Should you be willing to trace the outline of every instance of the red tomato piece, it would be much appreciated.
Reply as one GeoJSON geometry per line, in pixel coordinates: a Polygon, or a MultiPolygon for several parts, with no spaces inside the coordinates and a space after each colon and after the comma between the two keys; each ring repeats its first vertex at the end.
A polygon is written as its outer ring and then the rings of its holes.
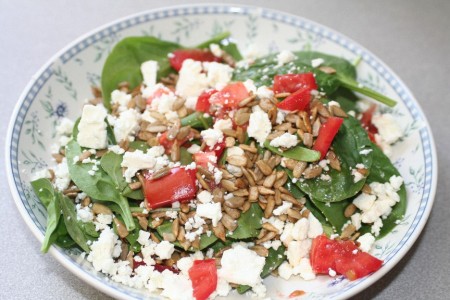
{"type": "Polygon", "coordinates": [[[239,102],[246,98],[250,96],[245,85],[241,82],[234,82],[236,83],[231,83],[226,86],[220,91],[212,95],[210,99],[210,103],[219,105],[228,108],[235,108],[238,106],[239,102]]]}
{"type": "Polygon", "coordinates": [[[147,104],[150,105],[152,103],[153,99],[158,98],[165,94],[167,95],[168,94],[172,92],[169,88],[163,87],[165,88],[158,88],[154,91],[152,95],[147,98],[147,104]]]}
{"type": "Polygon", "coordinates": [[[193,199],[196,195],[197,190],[196,181],[196,170],[187,170],[183,168],[176,167],[171,169],[169,174],[158,179],[152,179],[148,177],[145,179],[144,190],[146,206],[149,209],[153,209],[168,206],[175,202],[179,201],[181,202],[193,199]]]}
{"type": "Polygon", "coordinates": [[[311,99],[311,89],[307,87],[303,87],[298,90],[287,97],[282,101],[277,104],[277,107],[284,110],[293,111],[298,110],[302,111],[306,109],[307,109],[311,99]]]}
{"type": "Polygon", "coordinates": [[[323,159],[326,155],[336,134],[338,133],[340,127],[343,122],[343,119],[338,117],[329,117],[326,122],[321,125],[318,136],[313,146],[313,150],[321,152],[321,159],[323,159]]]}
{"type": "Polygon", "coordinates": [[[216,290],[217,286],[217,271],[216,264],[214,259],[208,259],[206,260],[195,260],[192,267],[188,271],[190,279],[191,279],[193,288],[193,296],[198,300],[205,300],[216,290]]]}
{"type": "Polygon", "coordinates": [[[165,150],[166,154],[170,154],[173,144],[177,141],[180,146],[182,145],[193,138],[194,137],[194,133],[191,131],[186,137],[181,140],[177,140],[175,138],[171,139],[169,139],[167,130],[166,132],[162,133],[158,139],[159,144],[165,148],[165,150]]]}
{"type": "Polygon", "coordinates": [[[216,158],[219,159],[223,153],[225,149],[226,146],[225,141],[220,142],[216,143],[213,147],[209,147],[209,145],[206,149],[205,152],[211,152],[211,151],[215,153],[216,158]]]}
{"type": "Polygon", "coordinates": [[[341,241],[328,239],[325,235],[322,235],[317,237],[313,240],[310,255],[310,261],[314,272],[321,274],[328,274],[330,269],[335,270],[337,273],[345,275],[350,280],[354,280],[365,276],[377,270],[381,267],[383,261],[380,260],[367,253],[359,251],[356,245],[353,241],[341,241]]]}
{"type": "Polygon", "coordinates": [[[181,272],[177,269],[176,269],[173,267],[168,266],[160,264],[155,264],[154,267],[155,270],[161,273],[166,270],[168,270],[176,274],[178,274],[181,272]]]}
{"type": "Polygon", "coordinates": [[[203,151],[193,154],[193,158],[197,166],[201,166],[205,168],[208,168],[208,163],[210,163],[215,166],[217,165],[217,159],[216,152],[212,151],[208,151],[204,152],[203,151]]]}
{"type": "Polygon", "coordinates": [[[210,97],[218,91],[214,89],[211,90],[204,91],[200,96],[199,96],[197,101],[195,110],[201,112],[208,113],[210,110],[211,103],[210,102],[210,97]]]}
{"type": "Polygon", "coordinates": [[[297,74],[292,74],[276,75],[274,78],[274,83],[273,87],[274,93],[285,93],[283,92],[293,93],[297,91],[302,88],[307,88],[317,90],[317,84],[315,80],[314,75],[311,71],[307,73],[297,74]]]}
{"type": "Polygon", "coordinates": [[[373,143],[376,143],[375,138],[375,134],[379,133],[378,132],[378,129],[373,125],[372,120],[373,115],[376,110],[377,106],[376,104],[372,104],[369,109],[362,113],[362,118],[361,116],[360,122],[362,126],[367,132],[370,139],[373,143]]]}
{"type": "Polygon", "coordinates": [[[187,59],[191,59],[196,61],[207,62],[220,62],[221,58],[215,56],[212,52],[208,50],[196,49],[180,49],[172,52],[169,58],[170,65],[178,72],[182,67],[183,62],[187,59]]]}

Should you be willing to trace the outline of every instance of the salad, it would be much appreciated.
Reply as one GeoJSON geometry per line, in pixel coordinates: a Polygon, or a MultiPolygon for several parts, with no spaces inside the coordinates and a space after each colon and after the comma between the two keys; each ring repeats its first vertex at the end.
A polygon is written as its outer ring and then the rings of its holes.
{"type": "Polygon", "coordinates": [[[58,141],[51,149],[56,165],[34,175],[32,186],[48,213],[47,227],[41,251],[47,252],[51,245],[80,249],[82,258],[92,263],[94,269],[105,274],[114,281],[173,299],[210,299],[235,293],[246,293],[263,299],[266,293],[263,278],[277,276],[287,280],[295,276],[310,281],[319,276],[344,276],[349,280],[356,280],[378,270],[383,262],[370,254],[374,242],[389,233],[403,217],[406,209],[406,193],[402,177],[389,159],[392,144],[402,137],[401,131],[391,115],[380,113],[374,99],[383,105],[394,106],[394,101],[356,82],[356,65],[341,58],[318,52],[284,51],[254,59],[242,57],[235,43],[224,33],[191,49],[152,37],[128,37],[119,42],[109,55],[103,67],[101,87],[92,87],[93,97],[86,101],[78,120],[63,119],[57,127],[58,141]]]}

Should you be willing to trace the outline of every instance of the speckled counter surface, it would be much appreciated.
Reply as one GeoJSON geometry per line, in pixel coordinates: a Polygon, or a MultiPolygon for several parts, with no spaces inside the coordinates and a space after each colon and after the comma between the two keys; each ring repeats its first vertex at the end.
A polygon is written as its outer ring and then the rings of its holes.
{"type": "MultiPolygon", "coordinates": [[[[378,282],[359,295],[354,299],[448,299],[450,294],[450,207],[449,203],[450,187],[450,169],[448,115],[450,111],[450,83],[448,75],[450,71],[450,1],[406,0],[402,1],[382,0],[326,1],[322,0],[254,1],[235,1],[233,2],[269,7],[305,17],[333,28],[357,41],[377,55],[398,74],[410,88],[422,107],[431,125],[436,142],[439,164],[439,178],[436,198],[429,221],[416,243],[398,265],[378,282]]],[[[8,122],[14,106],[21,92],[35,72],[56,52],[74,39],[98,26],[127,15],[154,8],[185,3],[189,1],[114,1],[102,0],[58,1],[54,0],[38,1],[19,0],[15,1],[0,0],[0,88],[1,92],[0,129],[1,150],[4,146],[8,122]]],[[[0,275],[0,299],[110,299],[81,280],[61,266],[51,255],[43,255],[39,252],[40,244],[31,233],[20,216],[11,197],[6,179],[4,155],[1,155],[1,190],[0,210],[1,214],[0,241],[2,264],[0,275]]],[[[217,1],[194,1],[207,3],[217,1]]]]}

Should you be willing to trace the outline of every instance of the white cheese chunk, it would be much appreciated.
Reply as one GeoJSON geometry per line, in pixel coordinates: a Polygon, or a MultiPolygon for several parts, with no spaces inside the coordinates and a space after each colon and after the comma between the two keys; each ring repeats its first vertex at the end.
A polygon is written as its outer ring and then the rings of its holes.
{"type": "Polygon", "coordinates": [[[173,253],[174,251],[174,245],[171,243],[167,241],[162,241],[156,245],[155,250],[156,255],[161,259],[169,259],[173,253]]]}
{"type": "Polygon", "coordinates": [[[74,123],[73,121],[65,117],[61,119],[60,120],[58,126],[56,127],[56,131],[57,135],[63,136],[61,135],[69,136],[72,134],[74,123]]]}
{"type": "Polygon", "coordinates": [[[69,185],[71,180],[70,177],[66,158],[63,158],[63,159],[60,164],[56,165],[54,169],[55,176],[55,180],[54,184],[56,188],[60,191],[67,189],[69,185]]]}
{"type": "Polygon", "coordinates": [[[212,147],[217,143],[223,141],[223,136],[224,138],[222,131],[215,129],[207,129],[202,131],[201,130],[201,135],[207,146],[212,147]]]}
{"type": "Polygon", "coordinates": [[[221,203],[207,203],[205,204],[198,204],[197,207],[196,212],[199,217],[202,217],[207,218],[212,220],[212,223],[215,228],[222,217],[221,207],[221,203]]]}
{"type": "Polygon", "coordinates": [[[249,124],[247,131],[249,137],[255,138],[257,142],[262,146],[267,137],[270,133],[272,129],[272,126],[268,116],[265,112],[261,111],[255,111],[250,115],[249,124]]]}
{"type": "Polygon", "coordinates": [[[370,252],[371,249],[375,241],[375,237],[372,234],[368,233],[363,234],[365,235],[360,236],[357,240],[357,241],[360,245],[359,244],[359,249],[365,252],[370,252]]]}
{"type": "Polygon", "coordinates": [[[238,245],[231,249],[224,251],[221,261],[221,267],[218,271],[219,278],[223,278],[228,282],[238,284],[248,285],[253,287],[257,285],[262,281],[260,275],[265,263],[265,258],[257,255],[254,251],[247,249],[240,245],[238,245]]]}
{"type": "Polygon", "coordinates": [[[302,218],[296,222],[292,230],[291,234],[294,239],[298,241],[300,241],[304,240],[308,237],[309,223],[308,219],[306,218],[302,218]]]}
{"type": "Polygon", "coordinates": [[[386,143],[391,144],[395,143],[399,139],[403,136],[402,132],[400,128],[396,122],[393,115],[388,113],[382,114],[374,115],[372,119],[372,123],[376,126],[381,137],[386,143]]]}
{"type": "Polygon", "coordinates": [[[213,126],[214,129],[217,130],[223,131],[224,130],[228,130],[232,129],[233,125],[233,124],[231,119],[220,119],[216,121],[213,126]]]}
{"type": "Polygon", "coordinates": [[[296,59],[296,57],[292,52],[287,50],[282,50],[277,56],[278,66],[281,66],[290,62],[296,59]]]}
{"type": "Polygon", "coordinates": [[[283,214],[287,214],[288,209],[290,209],[291,208],[293,204],[292,203],[287,201],[283,201],[282,205],[279,206],[273,210],[273,215],[278,216],[283,214]]]}
{"type": "Polygon", "coordinates": [[[145,153],[140,150],[136,150],[133,152],[125,152],[121,166],[126,168],[124,175],[127,182],[131,182],[131,178],[136,174],[136,172],[142,169],[151,169],[155,171],[160,168],[165,166],[169,164],[169,160],[164,154],[164,148],[161,146],[157,146],[150,149],[145,153]]]}
{"type": "Polygon", "coordinates": [[[207,80],[208,86],[220,90],[228,84],[231,80],[233,69],[229,65],[215,62],[204,62],[203,65],[204,69],[207,73],[207,80]]]}
{"type": "Polygon", "coordinates": [[[259,98],[263,99],[264,98],[271,98],[275,95],[274,94],[273,90],[272,90],[266,86],[261,86],[257,88],[256,94],[259,98]]]}
{"type": "Polygon", "coordinates": [[[135,135],[139,129],[139,121],[140,117],[138,113],[133,109],[129,109],[122,112],[119,116],[114,125],[114,133],[115,137],[118,142],[124,140],[133,141],[135,135]]]}
{"type": "Polygon", "coordinates": [[[157,80],[158,62],[153,60],[149,60],[141,64],[141,74],[142,72],[144,82],[147,87],[153,86],[155,85],[157,80]]]}
{"type": "Polygon", "coordinates": [[[323,229],[322,225],[318,219],[311,213],[308,216],[309,225],[308,232],[308,238],[312,239],[322,234],[323,234],[323,229]]]}
{"type": "Polygon", "coordinates": [[[274,147],[280,147],[289,148],[294,147],[298,144],[298,140],[297,135],[288,133],[287,132],[281,135],[282,136],[277,137],[270,142],[270,145],[274,147]]]}
{"type": "Polygon", "coordinates": [[[316,58],[316,59],[311,60],[311,66],[315,68],[318,67],[324,63],[324,59],[320,58],[316,58]]]}
{"type": "Polygon", "coordinates": [[[102,149],[106,148],[107,144],[107,137],[106,124],[104,120],[107,114],[105,108],[101,106],[85,105],[83,109],[80,121],[78,125],[78,133],[77,140],[80,146],[88,148],[98,149],[102,149]]]}
{"type": "Polygon", "coordinates": [[[127,109],[128,104],[130,101],[132,97],[131,94],[126,94],[128,93],[118,90],[114,90],[111,94],[111,104],[118,104],[118,111],[121,112],[127,109]]]}
{"type": "Polygon", "coordinates": [[[183,61],[182,67],[179,72],[179,77],[176,86],[176,93],[181,96],[186,97],[198,97],[208,86],[208,81],[206,75],[203,71],[202,64],[201,62],[190,59],[187,59],[183,61]]]}

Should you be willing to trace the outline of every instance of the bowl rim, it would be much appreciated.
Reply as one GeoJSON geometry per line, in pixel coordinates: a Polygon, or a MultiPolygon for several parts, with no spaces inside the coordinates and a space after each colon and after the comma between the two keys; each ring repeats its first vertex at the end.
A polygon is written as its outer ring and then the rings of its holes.
{"type": "MultiPolygon", "coordinates": [[[[201,12],[195,12],[194,14],[203,15],[226,14],[248,15],[250,13],[256,13],[261,18],[279,21],[283,18],[287,18],[310,24],[316,28],[320,28],[335,35],[340,39],[350,43],[352,48],[361,50],[386,71],[390,76],[401,88],[403,97],[401,97],[403,103],[404,98],[408,99],[414,104],[423,125],[423,129],[428,140],[429,154],[431,169],[431,179],[426,182],[429,186],[428,194],[421,217],[416,223],[414,228],[406,232],[402,240],[409,234],[407,239],[380,270],[373,274],[356,281],[345,288],[336,295],[337,298],[346,298],[357,294],[376,282],[393,268],[406,254],[419,237],[429,217],[435,198],[438,176],[438,166],[435,142],[429,123],[419,103],[407,86],[393,70],[369,50],[346,35],[329,27],[311,20],[305,17],[274,9],[252,5],[208,3],[196,3],[192,4],[174,5],[144,11],[128,15],[99,26],[78,37],[51,56],[46,62],[31,78],[19,97],[11,116],[8,127],[5,145],[5,161],[8,183],[14,201],[24,221],[38,240],[42,243],[44,236],[32,219],[27,210],[18,191],[12,167],[11,153],[14,128],[21,108],[27,95],[40,76],[66,53],[81,42],[113,26],[138,17],[163,12],[171,12],[182,10],[181,14],[171,15],[166,14],[162,19],[192,14],[186,10],[196,8],[205,10],[201,12]],[[220,8],[223,10],[207,11],[208,8],[220,8]]],[[[126,299],[134,299],[139,296],[128,291],[122,290],[107,284],[99,279],[97,275],[84,271],[79,267],[59,248],[52,245],[48,252],[54,257],[66,268],[88,284],[111,296],[126,299]]],[[[424,185],[421,203],[416,213],[420,211],[426,190],[426,185],[424,185]]],[[[289,25],[294,25],[293,21],[289,25]]]]}

